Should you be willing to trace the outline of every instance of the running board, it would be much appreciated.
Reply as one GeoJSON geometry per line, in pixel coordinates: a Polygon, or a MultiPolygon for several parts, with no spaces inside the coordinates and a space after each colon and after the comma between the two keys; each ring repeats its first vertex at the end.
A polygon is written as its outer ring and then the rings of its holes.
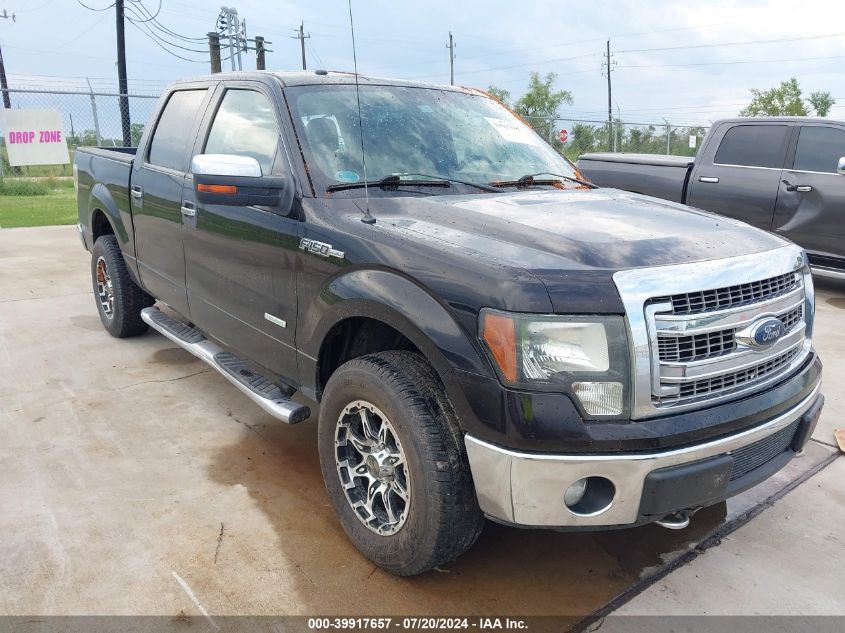
{"type": "Polygon", "coordinates": [[[281,421],[290,424],[295,424],[306,420],[310,415],[310,407],[291,401],[293,391],[277,384],[249,368],[246,361],[226,351],[220,346],[208,339],[201,333],[189,325],[168,316],[154,306],[141,310],[141,317],[149,326],[215,369],[265,411],[281,421]]]}

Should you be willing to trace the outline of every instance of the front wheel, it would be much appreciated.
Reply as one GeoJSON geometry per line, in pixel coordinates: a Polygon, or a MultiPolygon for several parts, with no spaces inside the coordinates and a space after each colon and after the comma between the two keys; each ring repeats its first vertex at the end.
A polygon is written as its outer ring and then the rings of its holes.
{"type": "Polygon", "coordinates": [[[357,548],[368,558],[387,571],[404,576],[422,573],[460,556],[475,542],[483,526],[483,517],[479,509],[457,421],[434,369],[418,354],[405,351],[391,351],[361,357],[345,363],[330,378],[320,407],[319,428],[320,461],[327,490],[344,529],[357,548]]]}
{"type": "Polygon", "coordinates": [[[141,310],[154,304],[154,299],[142,289],[131,279],[117,241],[114,235],[106,234],[97,239],[92,250],[91,270],[94,295],[100,319],[104,327],[112,336],[120,338],[135,336],[145,333],[148,327],[141,317],[141,310]]]}

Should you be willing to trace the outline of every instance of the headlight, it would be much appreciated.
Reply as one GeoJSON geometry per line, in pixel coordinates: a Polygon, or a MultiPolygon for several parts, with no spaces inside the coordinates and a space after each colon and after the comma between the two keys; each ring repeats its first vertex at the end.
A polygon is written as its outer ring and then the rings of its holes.
{"type": "Polygon", "coordinates": [[[570,316],[517,314],[485,309],[480,315],[480,336],[490,353],[502,381],[507,385],[535,390],[562,391],[572,394],[589,417],[620,416],[626,414],[629,383],[629,355],[624,321],[622,316],[570,316]]]}

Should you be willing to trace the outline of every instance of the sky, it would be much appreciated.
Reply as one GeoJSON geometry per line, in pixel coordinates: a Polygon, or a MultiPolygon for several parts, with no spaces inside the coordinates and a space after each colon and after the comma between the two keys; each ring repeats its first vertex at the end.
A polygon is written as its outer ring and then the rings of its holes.
{"type": "MultiPolygon", "coordinates": [[[[515,98],[524,92],[530,71],[557,73],[556,87],[571,91],[575,102],[560,109],[567,119],[607,120],[607,82],[601,71],[607,37],[611,39],[614,114],[626,121],[695,126],[738,113],[750,100],[749,88],[769,88],[795,75],[805,92],[829,90],[837,100],[831,116],[845,118],[845,2],[782,0],[710,0],[706,2],[642,0],[544,2],[540,1],[456,0],[405,1],[353,0],[358,62],[361,74],[449,83],[448,31],[455,38],[455,75],[457,84],[485,88],[492,84],[509,90],[515,98]]],[[[0,43],[10,86],[84,87],[88,77],[96,89],[116,88],[115,16],[109,0],[77,0],[9,0],[3,7],[16,18],[0,20],[0,43]]],[[[352,70],[352,57],[347,0],[229,0],[246,22],[248,36],[262,35],[268,40],[267,67],[273,70],[297,70],[300,66],[300,48],[293,29],[304,23],[308,69],[352,70]]],[[[150,25],[126,24],[128,73],[132,91],[156,94],[170,81],[209,72],[207,45],[201,38],[214,27],[220,4],[196,0],[162,0],[157,22],[188,40],[155,32],[172,44],[155,41],[143,30],[150,25]]],[[[154,14],[159,0],[143,0],[143,6],[154,14]]],[[[254,68],[254,53],[244,55],[244,68],[254,68]]],[[[139,14],[141,0],[125,0],[139,14]]]]}

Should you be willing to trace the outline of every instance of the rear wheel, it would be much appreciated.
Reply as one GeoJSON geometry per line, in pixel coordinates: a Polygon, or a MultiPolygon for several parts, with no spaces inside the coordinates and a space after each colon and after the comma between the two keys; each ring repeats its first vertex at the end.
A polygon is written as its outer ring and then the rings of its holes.
{"type": "Polygon", "coordinates": [[[119,338],[135,336],[145,333],[149,327],[141,318],[141,310],[152,305],[155,299],[137,286],[129,275],[126,265],[115,236],[110,234],[99,237],[96,241],[92,250],[92,262],[91,266],[93,287],[98,312],[103,326],[111,335],[119,338]]]}
{"type": "Polygon", "coordinates": [[[483,526],[483,516],[479,510],[457,420],[434,370],[419,354],[405,351],[391,351],[361,357],[345,363],[330,378],[320,407],[319,430],[320,461],[327,490],[346,534],[366,557],[387,571],[399,575],[416,575],[460,556],[475,542],[483,526]]]}

